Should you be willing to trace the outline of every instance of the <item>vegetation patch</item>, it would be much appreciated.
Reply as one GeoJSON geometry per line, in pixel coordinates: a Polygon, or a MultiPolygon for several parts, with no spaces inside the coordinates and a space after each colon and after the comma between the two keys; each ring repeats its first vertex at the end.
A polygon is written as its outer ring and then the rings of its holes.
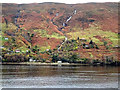
{"type": "Polygon", "coordinates": [[[112,46],[114,46],[118,45],[118,34],[110,31],[104,31],[100,29],[100,27],[92,25],[91,26],[91,27],[87,29],[81,30],[83,29],[77,28],[72,28],[76,31],[75,32],[71,32],[66,34],[71,36],[70,40],[71,39],[77,39],[79,37],[80,38],[84,38],[89,41],[90,41],[91,38],[95,43],[99,43],[101,45],[105,44],[103,42],[103,41],[101,41],[93,36],[99,36],[103,38],[104,41],[104,37],[105,38],[110,39],[106,42],[112,42],[112,46]]]}
{"type": "Polygon", "coordinates": [[[8,26],[4,23],[0,23],[0,26],[2,26],[2,32],[4,32],[8,30],[16,30],[17,28],[13,23],[9,23],[8,26]]]}
{"type": "Polygon", "coordinates": [[[44,50],[50,49],[50,46],[41,46],[40,49],[41,52],[46,51],[44,50]]]}
{"type": "Polygon", "coordinates": [[[63,36],[55,32],[53,32],[50,36],[46,30],[38,29],[33,31],[40,33],[39,34],[41,35],[39,36],[51,38],[62,39],[66,37],[64,36],[63,36]]]}

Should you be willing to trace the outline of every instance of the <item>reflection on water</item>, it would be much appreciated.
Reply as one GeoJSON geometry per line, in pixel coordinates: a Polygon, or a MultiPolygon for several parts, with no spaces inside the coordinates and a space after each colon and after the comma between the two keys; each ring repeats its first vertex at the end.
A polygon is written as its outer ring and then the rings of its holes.
{"type": "Polygon", "coordinates": [[[24,88],[117,88],[118,86],[118,67],[103,67],[97,66],[99,67],[87,66],[64,66],[60,67],[54,66],[36,66],[32,65],[28,66],[21,65],[23,66],[17,65],[3,65],[2,68],[3,73],[2,76],[3,80],[2,78],[3,87],[6,88],[19,88],[17,87],[24,88]]]}

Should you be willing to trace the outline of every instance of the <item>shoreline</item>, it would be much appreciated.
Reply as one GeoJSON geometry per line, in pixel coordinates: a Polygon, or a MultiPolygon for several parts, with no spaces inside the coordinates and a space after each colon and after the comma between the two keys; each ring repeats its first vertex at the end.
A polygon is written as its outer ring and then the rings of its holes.
{"type": "Polygon", "coordinates": [[[89,66],[89,64],[85,64],[75,63],[60,63],[62,64],[56,63],[48,63],[34,62],[25,62],[15,63],[7,62],[3,62],[2,65],[34,65],[47,66],[89,66]]]}
{"type": "Polygon", "coordinates": [[[89,64],[75,63],[48,63],[34,62],[18,62],[20,63],[16,62],[3,62],[0,64],[5,65],[33,65],[46,66],[120,66],[120,65],[116,65],[106,64],[99,64],[101,63],[93,64],[89,64]]]}

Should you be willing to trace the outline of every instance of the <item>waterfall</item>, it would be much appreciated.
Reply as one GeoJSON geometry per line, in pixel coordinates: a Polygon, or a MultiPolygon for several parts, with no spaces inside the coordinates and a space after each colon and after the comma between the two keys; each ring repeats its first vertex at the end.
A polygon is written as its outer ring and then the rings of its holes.
{"type": "Polygon", "coordinates": [[[75,15],[77,12],[75,8],[74,13],[75,15]]]}
{"type": "MultiPolygon", "coordinates": [[[[67,22],[70,21],[72,17],[72,14],[66,21],[66,22],[63,22],[62,25],[63,27],[60,28],[56,25],[57,26],[59,31],[63,33],[62,30],[63,28],[67,26],[67,22]]],[[[62,46],[68,39],[66,35],[64,33],[65,39],[64,40],[58,48],[58,52],[59,50],[62,46]]],[[[58,13],[56,13],[55,17],[51,19],[51,21],[55,26],[55,23],[53,21],[54,18],[60,14],[58,13]]],[[[74,14],[78,13],[77,12],[75,8],[73,15],[74,14]]]]}
{"type": "Polygon", "coordinates": [[[70,16],[66,21],[66,23],[71,20],[72,16],[70,16]]]}
{"type": "Polygon", "coordinates": [[[60,13],[56,13],[56,16],[60,15],[58,14],[60,13]]]}

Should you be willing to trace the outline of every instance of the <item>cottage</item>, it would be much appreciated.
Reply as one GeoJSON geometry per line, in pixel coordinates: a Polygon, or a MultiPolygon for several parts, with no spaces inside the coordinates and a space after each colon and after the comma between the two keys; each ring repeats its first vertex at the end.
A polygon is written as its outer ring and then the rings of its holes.
{"type": "Polygon", "coordinates": [[[33,59],[31,58],[30,57],[29,62],[33,62],[33,59]]]}
{"type": "Polygon", "coordinates": [[[49,49],[46,49],[46,51],[49,51],[49,49]]]}
{"type": "Polygon", "coordinates": [[[17,53],[18,53],[21,51],[19,50],[14,51],[17,53]]]}
{"type": "Polygon", "coordinates": [[[6,40],[8,40],[8,38],[3,38],[6,40]]]}
{"type": "Polygon", "coordinates": [[[89,45],[85,45],[85,48],[88,49],[89,49],[89,45]]]}
{"type": "Polygon", "coordinates": [[[57,62],[59,67],[60,66],[62,65],[62,61],[59,61],[57,62]]]}
{"type": "Polygon", "coordinates": [[[1,49],[5,47],[1,46],[0,49],[1,47],[1,49]]]}

